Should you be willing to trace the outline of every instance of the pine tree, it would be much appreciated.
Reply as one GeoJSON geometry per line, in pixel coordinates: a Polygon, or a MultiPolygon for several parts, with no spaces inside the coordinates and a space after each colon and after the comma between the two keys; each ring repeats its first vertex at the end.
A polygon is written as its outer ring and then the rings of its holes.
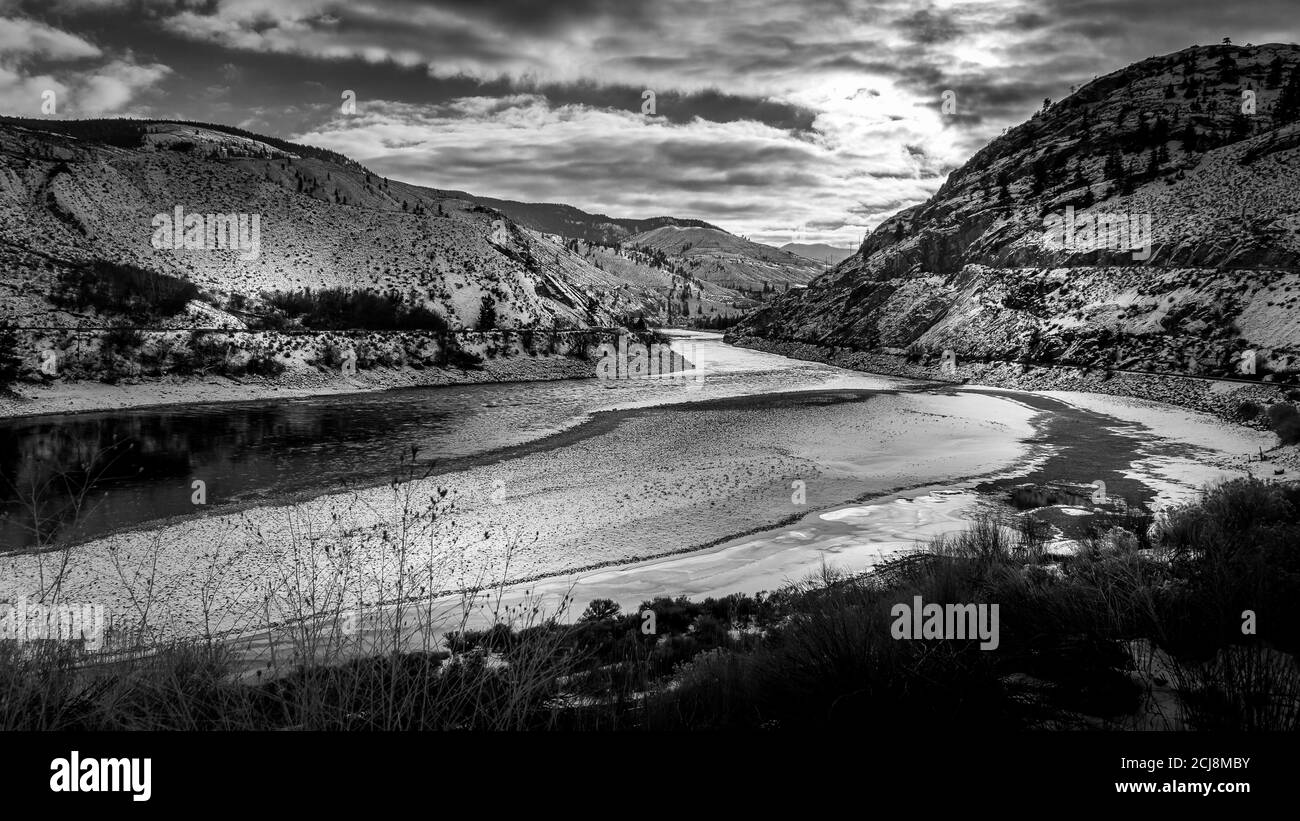
{"type": "Polygon", "coordinates": [[[1124,164],[1118,148],[1112,148],[1108,153],[1106,157],[1104,169],[1105,177],[1112,180],[1119,180],[1124,174],[1124,164]]]}
{"type": "Polygon", "coordinates": [[[6,386],[16,381],[21,368],[22,360],[18,353],[19,344],[18,335],[13,325],[7,321],[0,324],[0,386],[6,386]]]}
{"type": "Polygon", "coordinates": [[[1232,141],[1238,141],[1248,137],[1250,130],[1250,121],[1244,114],[1238,113],[1233,116],[1230,128],[1230,133],[1232,141]]]}
{"type": "Polygon", "coordinates": [[[1276,119],[1278,125],[1293,122],[1300,118],[1300,65],[1292,69],[1288,81],[1279,98],[1276,109],[1276,119]]]}
{"type": "Polygon", "coordinates": [[[1031,187],[1032,194],[1041,194],[1046,188],[1048,183],[1048,173],[1045,161],[1041,158],[1034,161],[1031,167],[1032,178],[1031,187]]]}
{"type": "Polygon", "coordinates": [[[1265,81],[1265,85],[1270,88],[1277,88],[1281,86],[1283,74],[1284,63],[1280,56],[1275,56],[1269,65],[1269,71],[1265,81]]]}
{"type": "Polygon", "coordinates": [[[1237,65],[1229,50],[1225,50],[1220,58],[1218,66],[1220,74],[1220,82],[1224,84],[1233,84],[1237,82],[1238,76],[1237,65]]]}
{"type": "Polygon", "coordinates": [[[1169,139],[1169,124],[1162,116],[1158,116],[1152,127],[1150,136],[1152,144],[1159,146],[1163,146],[1169,139]]]}

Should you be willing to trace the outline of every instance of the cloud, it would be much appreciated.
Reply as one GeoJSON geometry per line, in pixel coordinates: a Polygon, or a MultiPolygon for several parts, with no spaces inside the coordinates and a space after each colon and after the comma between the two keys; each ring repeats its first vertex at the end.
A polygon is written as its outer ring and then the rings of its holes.
{"type": "Polygon", "coordinates": [[[40,115],[44,95],[48,92],[53,92],[55,101],[66,100],[68,95],[68,87],[50,75],[23,76],[13,70],[0,65],[0,109],[7,113],[40,115]]]}
{"type": "Polygon", "coordinates": [[[80,36],[32,19],[7,17],[0,19],[0,109],[17,114],[49,115],[48,103],[53,102],[55,115],[120,112],[142,91],[155,85],[171,72],[162,64],[137,64],[128,52],[124,57],[107,59],[102,49],[80,36]],[[84,65],[91,60],[100,61],[99,65],[84,65]]]}
{"type": "Polygon", "coordinates": [[[919,178],[917,162],[903,152],[886,149],[844,152],[830,144],[751,120],[719,122],[697,118],[686,123],[644,117],[638,112],[596,109],[580,105],[555,105],[543,95],[520,94],[509,97],[468,97],[432,107],[380,101],[369,102],[357,117],[335,117],[323,127],[297,135],[293,139],[325,146],[357,158],[377,173],[434,187],[525,201],[561,201],[595,212],[638,217],[707,214],[733,232],[785,242],[799,223],[837,223],[831,232],[842,242],[859,239],[868,224],[855,216],[862,184],[872,186],[898,200],[929,196],[941,182],[939,177],[919,178]]]}
{"type": "Polygon", "coordinates": [[[396,177],[511,198],[562,201],[612,214],[696,216],[757,238],[778,237],[789,223],[824,227],[812,240],[844,244],[891,213],[928,197],[951,171],[999,133],[1077,85],[1142,58],[1229,36],[1236,42],[1296,41],[1300,28],[1289,0],[1255,0],[1244,7],[1215,0],[1182,0],[1174,13],[1166,0],[738,0],[708,4],[692,0],[364,0],[53,0],[59,16],[50,16],[46,0],[0,0],[0,17],[32,18],[1,43],[19,43],[29,56],[0,63],[0,99],[30,100],[42,84],[55,83],[110,110],[148,111],[143,102],[168,103],[167,115],[219,120],[329,145],[396,177]],[[339,119],[341,90],[356,90],[360,117],[339,119]],[[656,117],[641,117],[641,93],[656,93],[656,117]],[[97,60],[100,69],[80,76],[83,66],[50,64],[62,60],[97,60]],[[940,114],[940,94],[956,93],[957,113],[940,114]]]}
{"type": "Polygon", "coordinates": [[[102,54],[96,46],[77,36],[34,20],[17,18],[0,18],[0,64],[11,65],[34,58],[42,58],[52,60],[67,60],[98,57],[102,54]]]}
{"type": "Polygon", "coordinates": [[[74,101],[79,111],[85,113],[105,113],[122,111],[141,91],[154,86],[171,72],[169,68],[159,64],[140,65],[124,60],[114,60],[93,72],[80,76],[77,80],[78,88],[74,101]]]}

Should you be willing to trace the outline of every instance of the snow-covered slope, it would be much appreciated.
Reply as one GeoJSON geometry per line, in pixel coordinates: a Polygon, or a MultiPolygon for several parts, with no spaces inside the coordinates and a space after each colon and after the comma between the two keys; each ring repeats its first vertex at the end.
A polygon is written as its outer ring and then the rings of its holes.
{"type": "Polygon", "coordinates": [[[819,262],[737,236],[715,228],[664,226],[629,237],[624,245],[654,253],[661,253],[674,260],[697,279],[738,290],[755,291],[771,290],[784,291],[788,286],[805,284],[825,270],[825,266],[819,262]]]}
{"type": "MultiPolygon", "coordinates": [[[[655,304],[623,287],[626,283],[542,234],[522,228],[497,211],[437,191],[381,178],[343,157],[217,126],[146,121],[104,121],[94,125],[0,119],[0,319],[20,319],[22,325],[101,326],[110,318],[59,310],[49,301],[61,273],[95,260],[132,265],[191,281],[203,291],[203,299],[220,311],[233,301],[256,313],[264,292],[337,287],[388,294],[441,315],[452,329],[480,326],[485,297],[495,305],[496,328],[609,326],[627,312],[644,312],[655,304]],[[250,241],[255,217],[257,249],[175,247],[170,229],[159,234],[158,220],[179,210],[182,216],[244,216],[250,241]]],[[[175,323],[192,323],[195,317],[178,316],[175,323]]]]}

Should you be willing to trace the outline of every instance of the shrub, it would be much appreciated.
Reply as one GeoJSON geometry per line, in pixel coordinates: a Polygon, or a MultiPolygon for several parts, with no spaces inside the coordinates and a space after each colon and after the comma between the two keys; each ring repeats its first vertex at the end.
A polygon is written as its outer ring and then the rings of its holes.
{"type": "Polygon", "coordinates": [[[9,385],[17,380],[23,360],[19,354],[19,334],[11,322],[0,322],[0,387],[9,385]]]}
{"type": "Polygon", "coordinates": [[[338,370],[343,364],[346,348],[338,342],[328,341],[323,346],[315,357],[308,361],[318,367],[330,370],[338,370]]]}
{"type": "Polygon", "coordinates": [[[203,333],[191,333],[188,342],[188,354],[177,358],[179,367],[176,372],[184,374],[205,374],[209,373],[224,374],[228,372],[228,362],[231,342],[203,333]]]}
{"type": "Polygon", "coordinates": [[[286,365],[272,353],[259,351],[251,355],[243,367],[244,372],[253,375],[267,377],[273,377],[278,376],[286,370],[286,365]]]}
{"type": "Polygon", "coordinates": [[[454,337],[445,336],[434,359],[435,366],[465,370],[476,370],[482,368],[483,361],[482,357],[462,348],[454,337]]]}
{"type": "Polygon", "coordinates": [[[1290,445],[1300,442],[1300,413],[1295,406],[1287,403],[1278,403],[1268,407],[1268,417],[1271,429],[1276,432],[1282,445],[1290,445]]]}
{"type": "Polygon", "coordinates": [[[1225,483],[1209,490],[1201,501],[1167,512],[1156,526],[1156,541],[1173,555],[1172,568],[1182,581],[1166,604],[1175,648],[1206,653],[1240,638],[1241,613],[1246,610],[1269,614],[1261,620],[1260,635],[1268,638],[1274,645],[1292,652],[1300,649],[1300,550],[1300,488],[1244,479],[1225,483]]]}
{"type": "Polygon", "coordinates": [[[599,598],[591,601],[580,617],[578,621],[597,621],[612,620],[619,616],[621,608],[619,604],[610,599],[599,598]]]}
{"type": "Polygon", "coordinates": [[[106,354],[115,352],[119,352],[125,355],[141,347],[144,342],[144,337],[139,331],[125,324],[117,324],[105,332],[101,340],[101,348],[106,354]]]}
{"type": "Polygon", "coordinates": [[[478,330],[492,330],[496,328],[498,319],[497,315],[495,299],[489,294],[484,294],[482,298],[477,325],[478,330]]]}

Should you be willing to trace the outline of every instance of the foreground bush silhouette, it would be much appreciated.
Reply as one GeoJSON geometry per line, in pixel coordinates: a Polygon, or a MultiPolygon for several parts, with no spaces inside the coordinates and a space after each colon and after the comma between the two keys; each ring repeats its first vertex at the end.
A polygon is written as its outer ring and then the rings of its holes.
{"type": "Polygon", "coordinates": [[[1278,403],[1268,407],[1267,414],[1271,428],[1277,433],[1281,444],[1288,445],[1300,443],[1300,413],[1295,406],[1288,403],[1278,403]]]}

